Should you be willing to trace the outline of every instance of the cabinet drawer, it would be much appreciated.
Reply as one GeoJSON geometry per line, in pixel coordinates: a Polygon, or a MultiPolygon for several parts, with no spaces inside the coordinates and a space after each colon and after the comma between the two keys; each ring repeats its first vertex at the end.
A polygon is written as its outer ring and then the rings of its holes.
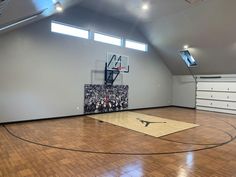
{"type": "Polygon", "coordinates": [[[203,90],[210,91],[223,91],[232,92],[236,92],[236,82],[198,82],[197,86],[197,90],[201,90],[205,91],[203,90]]]}
{"type": "Polygon", "coordinates": [[[226,92],[211,92],[201,91],[197,91],[197,98],[206,99],[218,100],[227,101],[236,101],[236,93],[226,92]]]}
{"type": "Polygon", "coordinates": [[[195,108],[199,110],[210,111],[223,113],[236,114],[236,110],[224,109],[215,108],[205,107],[198,106],[195,108]]]}
{"type": "Polygon", "coordinates": [[[205,100],[197,99],[197,106],[202,106],[215,108],[228,109],[236,110],[236,102],[229,102],[223,101],[219,101],[205,100]]]}

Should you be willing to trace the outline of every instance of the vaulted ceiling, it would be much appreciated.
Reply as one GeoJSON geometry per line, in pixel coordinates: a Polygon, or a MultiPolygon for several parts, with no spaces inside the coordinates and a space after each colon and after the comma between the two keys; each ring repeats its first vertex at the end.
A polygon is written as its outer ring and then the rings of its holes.
{"type": "MultiPolygon", "coordinates": [[[[157,51],[173,74],[188,74],[188,71],[177,52],[182,49],[183,45],[187,44],[190,46],[189,50],[198,62],[198,67],[193,69],[194,73],[199,74],[228,74],[236,73],[236,25],[235,21],[236,13],[235,9],[236,5],[236,0],[188,0],[193,2],[192,4],[182,0],[60,0],[64,7],[68,7],[72,6],[85,7],[128,22],[132,24],[135,23],[157,51]],[[144,2],[148,2],[150,6],[149,10],[144,11],[140,8],[144,2]]],[[[55,0],[26,0],[22,1],[16,0],[4,0],[9,1],[2,10],[0,7],[0,27],[36,13],[42,10],[46,9],[42,15],[38,19],[54,14],[55,12],[54,6],[55,0]]]]}

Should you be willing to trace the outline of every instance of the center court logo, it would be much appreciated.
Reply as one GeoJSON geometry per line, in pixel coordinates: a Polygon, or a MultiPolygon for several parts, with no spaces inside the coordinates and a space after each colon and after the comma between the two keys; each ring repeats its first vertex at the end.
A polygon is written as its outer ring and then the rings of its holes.
{"type": "Polygon", "coordinates": [[[148,127],[150,124],[157,123],[167,123],[165,122],[152,122],[143,120],[139,118],[135,118],[142,123],[143,125],[144,123],[144,127],[148,127]]]}

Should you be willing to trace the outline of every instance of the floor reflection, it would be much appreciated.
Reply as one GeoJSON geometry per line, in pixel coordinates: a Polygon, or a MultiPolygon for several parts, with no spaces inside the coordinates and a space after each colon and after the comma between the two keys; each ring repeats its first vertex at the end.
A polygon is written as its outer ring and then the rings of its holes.
{"type": "Polygon", "coordinates": [[[192,169],[192,168],[194,164],[194,153],[192,152],[188,152],[186,156],[186,164],[188,168],[188,169],[192,169]]]}
{"type": "Polygon", "coordinates": [[[178,176],[176,177],[188,177],[188,171],[186,169],[182,168],[180,168],[178,172],[178,176]]]}
{"type": "Polygon", "coordinates": [[[140,177],[138,176],[143,176],[143,162],[140,160],[138,160],[132,163],[127,164],[121,168],[121,172],[124,174],[126,174],[131,176],[140,177]]]}

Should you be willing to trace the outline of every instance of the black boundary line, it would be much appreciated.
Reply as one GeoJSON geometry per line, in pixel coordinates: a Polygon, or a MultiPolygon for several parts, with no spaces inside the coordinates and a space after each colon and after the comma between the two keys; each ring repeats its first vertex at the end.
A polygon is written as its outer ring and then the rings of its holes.
{"type": "MultiPolygon", "coordinates": [[[[175,132],[170,134],[168,134],[157,138],[164,140],[172,142],[184,144],[199,145],[217,145],[222,143],[211,144],[207,144],[193,143],[184,142],[176,141],[164,138],[163,137],[176,133],[180,132],[182,131],[177,131],[179,132],[175,132]]],[[[183,131],[195,128],[199,128],[197,127],[202,126],[215,129],[224,133],[228,135],[230,134],[224,130],[220,129],[216,127],[210,126],[200,125],[196,127],[194,127],[187,129],[181,130],[183,131]]],[[[236,130],[236,126],[233,125],[224,120],[220,119],[218,120],[221,121],[227,124],[232,127],[232,128],[236,130]]],[[[212,112],[214,113],[218,113],[218,112],[212,112]]],[[[225,114],[223,113],[219,113],[220,114],[225,114]]],[[[214,119],[213,116],[212,118],[214,119]]],[[[209,112],[208,110],[207,112],[209,112]]]]}
{"type": "Polygon", "coordinates": [[[144,110],[153,109],[170,108],[177,108],[188,109],[203,112],[209,112],[221,114],[230,115],[236,115],[231,113],[226,113],[214,111],[200,110],[195,109],[197,108],[192,107],[188,107],[172,105],[167,105],[169,106],[162,106],[152,107],[140,108],[128,109],[116,111],[110,112],[92,113],[81,114],[73,115],[64,116],[50,117],[46,117],[38,118],[27,120],[23,120],[7,122],[0,122],[0,125],[9,124],[22,123],[27,122],[40,121],[57,119],[72,118],[87,116],[97,114],[103,114],[117,112],[135,111],[144,110]]]}
{"type": "Polygon", "coordinates": [[[195,107],[191,107],[179,106],[175,105],[171,105],[168,107],[180,108],[193,110],[197,110],[196,109],[195,107]]]}
{"type": "MultiPolygon", "coordinates": [[[[195,143],[185,142],[177,141],[169,139],[163,138],[164,136],[163,137],[159,137],[159,139],[166,141],[177,143],[183,144],[196,145],[218,145],[223,143],[225,142],[219,143],[211,143],[207,144],[209,143],[203,144],[205,143],[195,143]]],[[[202,126],[210,128],[215,129],[222,132],[231,138],[232,138],[231,134],[226,131],[220,129],[215,127],[209,126],[200,125],[200,126],[194,127],[192,128],[197,128],[201,126],[202,126]]],[[[180,132],[179,130],[178,132],[174,132],[176,133],[180,132]]],[[[168,135],[164,135],[166,136],[170,135],[169,133],[168,135]]],[[[188,130],[190,129],[186,129],[184,130],[188,130]]]]}
{"type": "MultiPolygon", "coordinates": [[[[104,114],[118,112],[135,111],[141,110],[156,109],[176,107],[180,108],[184,108],[188,109],[188,107],[182,107],[169,105],[167,106],[162,106],[142,108],[128,109],[116,111],[108,112],[92,113],[80,114],[76,115],[62,116],[43,118],[42,116],[42,118],[38,118],[29,120],[22,120],[18,121],[4,122],[0,123],[0,125],[9,124],[21,123],[28,122],[39,121],[55,119],[56,119],[73,118],[87,116],[91,115],[104,114]]],[[[192,109],[191,107],[190,109],[192,109]]]]}
{"type": "MultiPolygon", "coordinates": [[[[226,131],[219,129],[218,130],[223,132],[232,138],[228,141],[222,143],[216,144],[195,144],[191,143],[181,142],[176,141],[162,138],[159,137],[159,140],[160,139],[173,142],[176,143],[184,144],[197,145],[207,145],[211,146],[212,145],[214,147],[207,147],[207,149],[210,148],[210,149],[213,148],[229,143],[235,139],[236,137],[236,136],[234,137],[226,131]]],[[[30,120],[14,122],[6,123],[0,123],[9,133],[15,137],[20,139],[24,141],[28,141],[30,143],[37,144],[43,146],[50,147],[50,145],[46,145],[35,142],[19,137],[13,133],[8,129],[5,126],[5,124],[9,124],[25,122],[41,121],[51,119],[53,119],[53,118],[46,118],[47,119],[42,119],[30,120]]],[[[151,109],[162,108],[173,107],[189,109],[194,109],[194,108],[178,106],[173,106],[172,104],[172,106],[154,107],[142,108],[127,110],[115,111],[117,112],[121,112],[126,111],[151,109]]],[[[51,148],[54,148],[67,150],[76,151],[81,151],[79,150],[73,149],[57,147],[52,146],[51,148]]],[[[54,118],[55,119],[58,119],[70,117],[87,116],[85,115],[73,115],[75,116],[70,116],[58,117],[54,118]]],[[[181,151],[179,152],[164,152],[164,153],[165,154],[174,153],[178,153],[191,152],[193,151],[181,151]]],[[[146,153],[140,154],[132,153],[124,154],[125,155],[149,155],[146,153]]],[[[227,124],[228,124],[236,130],[236,126],[233,125],[226,121],[219,119],[227,124]]],[[[94,153],[107,154],[106,152],[102,152],[84,151],[90,153],[94,153]]],[[[199,149],[195,149],[197,150],[195,151],[203,150],[206,148],[201,148],[199,149]]],[[[155,153],[150,153],[155,155],[159,155],[155,153]]],[[[109,152],[108,152],[108,154],[114,154],[109,152]]],[[[218,129],[215,127],[210,127],[213,128],[218,129]]],[[[122,153],[118,153],[119,154],[123,155],[122,154],[122,153]]],[[[105,112],[108,113],[112,113],[110,112],[105,112]]],[[[92,114],[88,114],[86,115],[90,115],[92,114]]],[[[196,128],[198,127],[194,127],[192,128],[196,128]]],[[[164,154],[162,153],[160,153],[160,154],[164,154]]],[[[105,113],[100,113],[103,114],[105,113]]],[[[114,126],[116,126],[115,124],[114,126]]]]}
{"type": "MultiPolygon", "coordinates": [[[[217,145],[222,143],[209,144],[211,143],[208,144],[198,143],[192,143],[177,141],[165,138],[162,137],[164,137],[172,134],[181,132],[187,130],[195,128],[197,128],[205,125],[200,125],[195,127],[194,127],[187,129],[186,129],[172,133],[159,137],[158,138],[162,140],[171,142],[183,144],[196,145],[217,145]]],[[[206,127],[212,128],[222,132],[226,134],[230,137],[231,137],[229,133],[224,130],[220,129],[216,127],[209,126],[205,126],[206,127]]],[[[232,128],[236,130],[236,126],[235,126],[224,120],[220,119],[219,120],[227,124],[232,127],[232,128]]],[[[234,140],[236,137],[235,135],[234,140]]],[[[193,108],[188,108],[191,109],[193,108]]],[[[149,115],[152,116],[154,115],[149,115]]],[[[184,108],[183,106],[182,108],[184,108]]]]}
{"type": "MultiPolygon", "coordinates": [[[[236,130],[236,126],[235,126],[232,124],[224,120],[220,120],[224,122],[236,130]]],[[[235,136],[235,138],[236,138],[236,137],[235,136]]]]}
{"type": "MultiPolygon", "coordinates": [[[[175,151],[167,152],[161,152],[157,153],[153,152],[147,153],[132,153],[114,152],[108,152],[94,151],[82,150],[78,149],[66,148],[49,145],[43,144],[29,140],[23,138],[16,135],[12,132],[4,125],[2,125],[9,134],[18,139],[32,144],[39,145],[45,147],[57,149],[71,151],[75,152],[88,153],[95,154],[112,155],[126,155],[135,156],[133,155],[141,156],[158,155],[176,154],[183,153],[191,152],[195,152],[205,150],[216,148],[222,146],[231,142],[235,140],[236,138],[236,136],[233,137],[232,135],[227,132],[224,133],[227,133],[231,138],[231,139],[223,143],[218,144],[213,146],[201,148],[198,148],[190,150],[175,151]]],[[[236,127],[230,123],[222,120],[224,122],[230,125],[236,130],[236,127]]]]}
{"type": "MultiPolygon", "coordinates": [[[[50,117],[47,118],[45,117],[27,120],[23,120],[7,122],[1,122],[0,125],[9,124],[21,123],[28,122],[40,121],[57,119],[72,118],[76,118],[85,116],[101,114],[104,114],[118,112],[137,111],[142,110],[156,109],[169,108],[176,108],[189,109],[199,111],[204,111],[202,110],[197,110],[194,108],[190,107],[178,106],[173,105],[169,105],[167,106],[163,106],[140,108],[128,109],[116,111],[108,112],[92,113],[81,114],[75,115],[64,116],[50,117]]],[[[208,112],[207,110],[206,112],[208,112]]],[[[224,114],[223,112],[222,114],[224,114]]]]}
{"type": "MultiPolygon", "coordinates": [[[[144,134],[146,136],[151,136],[151,137],[160,139],[164,141],[167,141],[180,144],[196,145],[200,145],[200,146],[204,145],[208,146],[207,145],[211,146],[209,145],[215,146],[213,145],[218,145],[223,143],[225,142],[219,143],[214,143],[210,144],[212,143],[207,144],[201,143],[194,143],[184,142],[172,140],[165,138],[163,138],[163,137],[177,133],[192,129],[197,128],[201,126],[203,126],[205,125],[201,125],[193,127],[186,129],[185,129],[175,132],[165,135],[158,137],[157,137],[141,132],[131,129],[127,129],[130,131],[133,131],[140,134],[144,134]]],[[[215,129],[222,132],[231,138],[232,138],[231,134],[230,134],[227,132],[216,127],[209,126],[204,126],[206,127],[211,127],[209,128],[215,129]]],[[[117,127],[126,128],[118,125],[117,125],[107,122],[102,121],[98,119],[87,116],[91,119],[94,119],[99,122],[106,123],[104,124],[109,124],[117,127]]],[[[231,126],[234,128],[232,124],[231,126]]],[[[151,116],[153,115],[148,115],[151,116]]]]}
{"type": "Polygon", "coordinates": [[[230,135],[231,139],[228,141],[224,142],[224,143],[213,146],[208,147],[200,148],[189,150],[178,151],[166,152],[154,153],[156,152],[146,153],[133,153],[115,152],[108,152],[94,151],[82,150],[78,149],[66,148],[49,145],[39,143],[28,140],[20,137],[11,132],[5,125],[2,125],[6,130],[9,134],[16,138],[29,143],[42,146],[45,147],[57,149],[71,151],[75,152],[88,153],[95,154],[112,155],[129,155],[133,156],[135,155],[140,156],[157,155],[177,154],[180,153],[194,152],[199,151],[210,149],[211,149],[222,146],[231,142],[236,138],[232,136],[233,135],[230,135]]]}

